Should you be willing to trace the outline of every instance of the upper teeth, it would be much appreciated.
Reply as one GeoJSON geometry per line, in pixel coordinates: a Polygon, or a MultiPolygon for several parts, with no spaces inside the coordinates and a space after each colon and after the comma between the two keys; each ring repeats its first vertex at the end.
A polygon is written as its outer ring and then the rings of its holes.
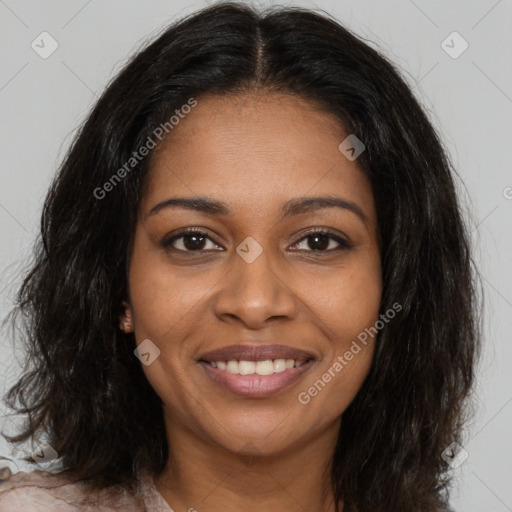
{"type": "Polygon", "coordinates": [[[300,366],[305,361],[296,361],[293,359],[277,359],[273,360],[255,361],[239,360],[241,361],[234,360],[209,362],[213,367],[230,372],[230,373],[242,375],[251,375],[255,374],[262,375],[268,375],[285,371],[285,370],[300,366]]]}

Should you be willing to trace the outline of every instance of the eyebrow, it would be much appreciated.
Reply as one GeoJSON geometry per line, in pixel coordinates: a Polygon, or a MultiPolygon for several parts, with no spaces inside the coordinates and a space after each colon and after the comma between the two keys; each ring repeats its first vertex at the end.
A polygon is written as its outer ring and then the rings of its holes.
{"type": "MultiPolygon", "coordinates": [[[[367,217],[359,205],[349,200],[335,196],[318,196],[316,197],[307,197],[288,200],[282,205],[281,212],[282,218],[290,217],[304,213],[308,213],[327,208],[336,208],[351,212],[356,215],[366,224],[368,220],[367,217]]],[[[165,209],[172,208],[180,208],[195,211],[209,215],[216,215],[224,217],[228,217],[234,215],[227,204],[223,202],[204,197],[174,197],[163,200],[151,208],[146,217],[152,216],[165,209]]]]}

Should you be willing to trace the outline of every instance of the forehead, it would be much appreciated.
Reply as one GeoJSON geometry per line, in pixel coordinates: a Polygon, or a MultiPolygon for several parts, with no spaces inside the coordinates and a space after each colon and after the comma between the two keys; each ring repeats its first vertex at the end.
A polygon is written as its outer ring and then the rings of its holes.
{"type": "Polygon", "coordinates": [[[373,216],[373,198],[369,181],[356,162],[348,160],[338,147],[348,134],[337,117],[296,96],[281,94],[266,95],[249,93],[235,96],[204,96],[197,99],[197,106],[179,122],[152,156],[145,194],[142,203],[143,210],[171,195],[197,195],[213,197],[234,206],[233,210],[239,208],[250,209],[254,212],[274,207],[290,198],[308,195],[335,194],[366,206],[368,218],[373,216]]]}

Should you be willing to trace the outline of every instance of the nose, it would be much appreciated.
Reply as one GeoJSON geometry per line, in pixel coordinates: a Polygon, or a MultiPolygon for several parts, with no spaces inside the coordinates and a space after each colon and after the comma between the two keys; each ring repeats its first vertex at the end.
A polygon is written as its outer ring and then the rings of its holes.
{"type": "Polygon", "coordinates": [[[223,321],[235,321],[242,322],[248,329],[260,329],[272,319],[290,320],[295,316],[297,307],[297,299],[290,284],[286,280],[284,275],[287,262],[282,262],[280,266],[270,260],[269,251],[264,250],[256,260],[249,263],[237,254],[233,255],[233,265],[220,284],[221,288],[215,296],[215,313],[223,321]]]}

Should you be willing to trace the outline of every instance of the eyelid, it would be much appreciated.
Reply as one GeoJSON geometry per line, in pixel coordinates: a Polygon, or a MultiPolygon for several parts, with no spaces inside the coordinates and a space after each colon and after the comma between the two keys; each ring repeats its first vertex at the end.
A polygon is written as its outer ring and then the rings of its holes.
{"type": "MultiPolygon", "coordinates": [[[[320,251],[311,250],[307,251],[299,250],[291,251],[294,252],[304,252],[316,254],[330,254],[336,252],[350,249],[354,247],[346,238],[329,228],[316,227],[303,232],[297,240],[291,245],[297,245],[312,236],[316,235],[325,236],[338,243],[338,248],[320,251]]],[[[187,251],[180,249],[176,249],[171,246],[173,242],[187,235],[198,235],[211,241],[218,246],[222,246],[216,239],[207,232],[206,228],[190,227],[192,228],[184,228],[164,237],[160,244],[164,249],[184,253],[194,253],[201,254],[211,250],[205,250],[203,249],[195,251],[191,250],[187,251]]]]}

